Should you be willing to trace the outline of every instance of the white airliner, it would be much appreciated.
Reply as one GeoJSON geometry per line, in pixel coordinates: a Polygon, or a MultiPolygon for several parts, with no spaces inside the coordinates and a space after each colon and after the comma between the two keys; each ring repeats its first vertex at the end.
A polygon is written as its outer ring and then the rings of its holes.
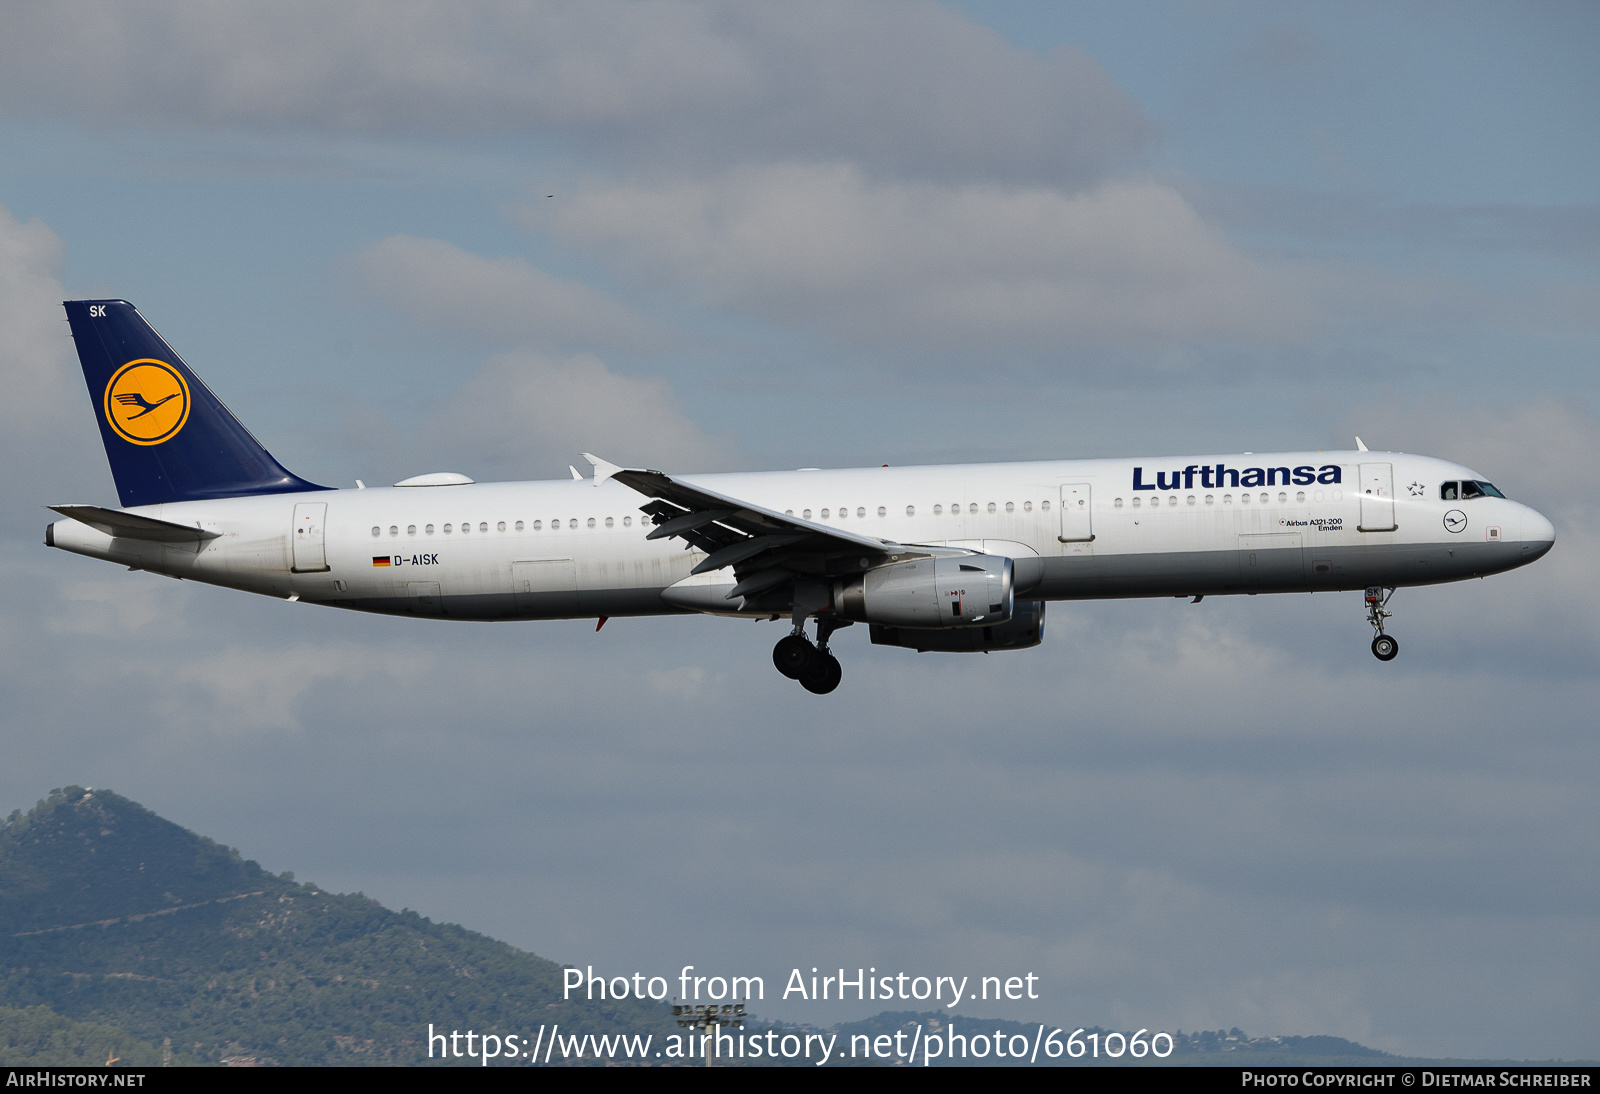
{"type": "Polygon", "coordinates": [[[65,303],[123,509],[61,504],[44,540],[50,546],[144,570],[279,597],[371,612],[462,620],[528,620],[687,613],[790,620],[793,629],[773,649],[777,669],[819,695],[837,688],[842,672],[828,641],[840,627],[868,623],[872,642],[923,651],[999,651],[1040,644],[1047,601],[1060,600],[1362,590],[1376,657],[1391,661],[1399,646],[1384,630],[1393,589],[1477,577],[1526,565],[1552,548],[1553,524],[1465,467],[1427,456],[1358,450],[680,476],[620,467],[586,453],[593,475],[557,481],[478,484],[460,473],[429,473],[380,489],[333,490],[301,480],[278,464],[125,300],[65,303]]]}

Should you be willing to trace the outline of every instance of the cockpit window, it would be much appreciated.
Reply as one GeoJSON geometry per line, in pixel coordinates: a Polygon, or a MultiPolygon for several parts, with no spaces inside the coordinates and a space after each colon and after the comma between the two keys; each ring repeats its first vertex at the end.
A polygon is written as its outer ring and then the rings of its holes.
{"type": "Polygon", "coordinates": [[[1505,498],[1503,494],[1491,483],[1480,481],[1462,481],[1460,482],[1446,482],[1441,485],[1441,499],[1447,501],[1465,500],[1483,497],[1505,498]]]}

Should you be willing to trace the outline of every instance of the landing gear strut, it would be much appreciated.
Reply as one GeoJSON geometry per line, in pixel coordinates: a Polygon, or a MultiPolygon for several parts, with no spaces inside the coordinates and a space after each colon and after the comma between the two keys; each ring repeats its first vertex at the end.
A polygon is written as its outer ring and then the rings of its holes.
{"type": "Polygon", "coordinates": [[[1392,616],[1392,613],[1386,610],[1386,604],[1394,592],[1395,588],[1369,587],[1365,589],[1365,598],[1368,622],[1374,627],[1375,635],[1371,647],[1374,656],[1385,662],[1392,660],[1397,656],[1399,646],[1395,638],[1384,633],[1384,620],[1392,616]]]}
{"type": "Polygon", "coordinates": [[[818,645],[813,645],[804,632],[804,620],[796,623],[794,632],[779,641],[773,649],[773,661],[778,671],[788,678],[797,679],[805,689],[815,694],[827,694],[836,689],[842,678],[842,667],[828,649],[828,641],[833,631],[851,624],[824,617],[818,617],[818,645]]]}

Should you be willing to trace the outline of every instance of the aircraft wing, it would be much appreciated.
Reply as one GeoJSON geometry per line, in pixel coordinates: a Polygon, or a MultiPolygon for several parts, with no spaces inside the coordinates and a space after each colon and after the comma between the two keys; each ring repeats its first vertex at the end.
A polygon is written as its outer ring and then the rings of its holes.
{"type": "Polygon", "coordinates": [[[585,452],[584,457],[594,466],[596,486],[611,477],[652,500],[639,507],[655,525],[647,539],[677,537],[708,555],[691,571],[696,574],[733,566],[737,582],[728,599],[755,595],[802,574],[819,576],[860,570],[863,557],[877,563],[883,555],[912,553],[899,543],[819,524],[721,494],[653,470],[620,468],[585,452]]]}

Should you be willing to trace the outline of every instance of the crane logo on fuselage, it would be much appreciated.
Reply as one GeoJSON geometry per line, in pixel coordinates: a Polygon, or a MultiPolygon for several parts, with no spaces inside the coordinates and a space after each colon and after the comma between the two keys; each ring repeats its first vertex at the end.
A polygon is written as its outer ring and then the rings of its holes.
{"type": "Polygon", "coordinates": [[[170,364],[154,359],[138,359],[124,364],[112,377],[105,388],[104,411],[106,421],[119,436],[130,443],[143,446],[159,445],[169,440],[183,429],[190,412],[190,392],[182,375],[170,364]]]}
{"type": "Polygon", "coordinates": [[[1338,484],[1343,480],[1340,465],[1324,465],[1319,468],[1310,465],[1269,467],[1231,468],[1219,463],[1214,465],[1190,465],[1172,472],[1157,471],[1155,482],[1143,481],[1143,467],[1133,468],[1132,490],[1193,490],[1197,476],[1202,489],[1250,488],[1262,486],[1285,485],[1338,484]]]}

